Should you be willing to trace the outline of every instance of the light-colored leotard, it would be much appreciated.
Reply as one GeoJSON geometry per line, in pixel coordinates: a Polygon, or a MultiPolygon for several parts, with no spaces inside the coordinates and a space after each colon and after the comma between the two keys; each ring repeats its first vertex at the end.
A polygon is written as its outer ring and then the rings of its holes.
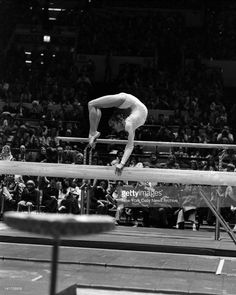
{"type": "Polygon", "coordinates": [[[126,109],[130,108],[131,109],[131,113],[125,120],[127,126],[129,122],[132,125],[133,129],[134,130],[141,126],[145,123],[147,117],[148,111],[145,105],[139,100],[134,96],[130,94],[124,93],[120,93],[120,97],[124,98],[126,100],[117,108],[122,109],[126,109]]]}
{"type": "Polygon", "coordinates": [[[141,126],[145,123],[147,117],[148,111],[145,105],[133,95],[125,93],[119,93],[120,97],[125,99],[125,101],[117,108],[122,109],[126,109],[130,108],[131,109],[131,113],[125,120],[125,130],[129,133],[128,142],[126,146],[124,154],[122,158],[121,163],[125,164],[129,158],[132,152],[134,146],[133,141],[134,140],[130,140],[129,136],[134,136],[135,132],[136,129],[141,126]]]}

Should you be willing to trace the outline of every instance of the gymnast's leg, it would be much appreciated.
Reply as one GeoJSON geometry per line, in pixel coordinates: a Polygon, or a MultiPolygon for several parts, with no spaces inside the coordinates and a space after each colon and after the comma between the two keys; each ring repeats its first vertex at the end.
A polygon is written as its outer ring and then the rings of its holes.
{"type": "Polygon", "coordinates": [[[97,108],[93,103],[93,101],[91,101],[88,106],[89,112],[90,132],[89,130],[89,145],[92,146],[95,140],[100,136],[100,132],[97,131],[98,127],[101,117],[101,112],[100,108],[97,108]]]}
{"type": "Polygon", "coordinates": [[[106,108],[119,107],[124,101],[124,99],[119,97],[119,95],[107,95],[109,96],[104,96],[97,99],[93,100],[88,103],[89,117],[90,124],[89,139],[89,145],[92,146],[96,139],[100,136],[100,132],[97,131],[98,127],[101,117],[101,108],[106,108]]]}
{"type": "Polygon", "coordinates": [[[92,102],[94,101],[90,101],[88,106],[89,112],[90,130],[89,135],[94,136],[96,134],[97,130],[101,117],[101,112],[100,108],[96,107],[92,102]]]}

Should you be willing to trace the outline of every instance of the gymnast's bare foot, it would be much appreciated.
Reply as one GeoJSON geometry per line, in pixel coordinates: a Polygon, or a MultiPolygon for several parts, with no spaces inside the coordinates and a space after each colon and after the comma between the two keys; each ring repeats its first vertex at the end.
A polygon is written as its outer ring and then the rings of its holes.
{"type": "Polygon", "coordinates": [[[96,132],[96,133],[92,135],[90,133],[89,136],[89,146],[92,147],[93,147],[96,141],[99,137],[101,133],[97,131],[96,132]]]}

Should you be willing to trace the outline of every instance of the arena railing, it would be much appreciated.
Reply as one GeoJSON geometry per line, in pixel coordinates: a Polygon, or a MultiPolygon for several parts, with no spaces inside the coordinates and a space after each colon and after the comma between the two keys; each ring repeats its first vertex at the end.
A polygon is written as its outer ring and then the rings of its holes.
{"type": "MultiPolygon", "coordinates": [[[[232,144],[225,144],[197,143],[177,142],[173,142],[153,141],[136,141],[138,140],[134,141],[134,145],[147,146],[169,147],[177,148],[181,147],[182,148],[188,148],[207,149],[236,149],[236,145],[232,144]]],[[[127,140],[112,139],[97,139],[96,143],[107,144],[114,144],[119,145],[117,144],[125,145],[127,144],[127,140]]],[[[88,138],[65,137],[60,137],[60,136],[56,139],[66,142],[77,142],[88,143],[88,138]]]]}

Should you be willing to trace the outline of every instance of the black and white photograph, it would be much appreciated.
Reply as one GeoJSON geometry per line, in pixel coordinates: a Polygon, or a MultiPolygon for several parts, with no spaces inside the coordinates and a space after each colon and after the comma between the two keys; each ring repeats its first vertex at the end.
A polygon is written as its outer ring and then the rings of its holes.
{"type": "Polygon", "coordinates": [[[0,295],[236,295],[236,0],[0,0],[0,295]]]}

